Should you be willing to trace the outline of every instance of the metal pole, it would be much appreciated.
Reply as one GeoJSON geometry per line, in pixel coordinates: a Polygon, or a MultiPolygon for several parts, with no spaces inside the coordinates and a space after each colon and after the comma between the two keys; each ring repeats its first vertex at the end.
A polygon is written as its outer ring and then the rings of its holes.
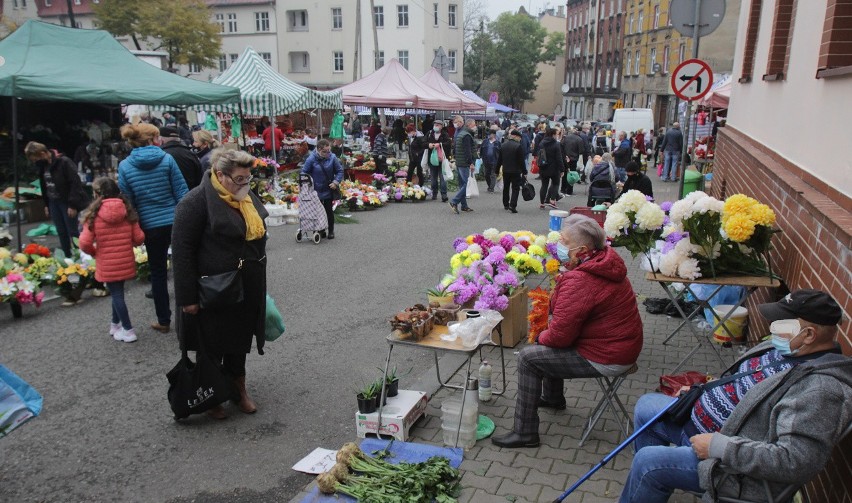
{"type": "MultiPolygon", "coordinates": [[[[687,111],[685,123],[682,129],[683,135],[683,141],[680,166],[681,170],[679,181],[678,198],[683,197],[687,153],[689,134],[692,129],[691,123],[692,109],[691,102],[687,101],[687,111]]],[[[697,60],[698,56],[700,36],[699,37],[700,25],[700,16],[701,0],[695,0],[695,12],[693,26],[693,35],[692,40],[693,44],[692,51],[692,58],[697,60]]],[[[708,85],[712,85],[711,81],[708,85]]]]}
{"type": "Polygon", "coordinates": [[[355,40],[353,71],[353,81],[358,81],[361,55],[361,0],[357,0],[356,3],[355,40]]]}
{"type": "Polygon", "coordinates": [[[12,126],[12,161],[14,176],[15,198],[16,228],[17,244],[18,252],[22,252],[22,230],[20,205],[19,186],[20,182],[19,169],[17,161],[18,149],[18,125],[17,98],[12,95],[11,100],[12,126]]]}

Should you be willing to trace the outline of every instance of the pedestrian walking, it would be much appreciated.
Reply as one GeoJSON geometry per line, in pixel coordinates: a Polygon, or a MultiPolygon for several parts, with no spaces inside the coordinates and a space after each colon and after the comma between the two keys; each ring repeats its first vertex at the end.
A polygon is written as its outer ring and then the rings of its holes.
{"type": "Polygon", "coordinates": [[[426,135],[427,149],[425,153],[429,167],[431,180],[432,200],[436,200],[440,188],[441,199],[443,203],[448,201],[447,186],[442,169],[442,163],[446,156],[452,152],[452,143],[447,132],[443,128],[444,123],[440,120],[434,120],[431,131],[426,135]]]}
{"type": "Polygon", "coordinates": [[[321,236],[330,239],[334,239],[334,216],[332,206],[340,184],[343,178],[343,167],[339,160],[331,151],[330,141],[323,139],[318,141],[316,150],[309,155],[302,168],[301,173],[310,175],[313,181],[315,190],[325,210],[328,221],[328,233],[321,232],[321,236]]]}
{"type": "MultiPolygon", "coordinates": [[[[578,162],[581,156],[586,155],[586,143],[582,138],[577,130],[572,128],[572,130],[564,134],[560,142],[565,160],[565,171],[566,175],[570,171],[577,171],[578,166],[578,162]]],[[[573,185],[568,183],[567,176],[562,175],[561,180],[561,192],[566,195],[573,195],[573,185]]]]}
{"type": "Polygon", "coordinates": [[[205,130],[200,130],[192,132],[193,144],[193,152],[199,160],[202,168],[202,173],[208,171],[210,167],[210,161],[212,150],[218,147],[218,142],[214,139],[209,131],[205,130]]]}
{"type": "Polygon", "coordinates": [[[662,178],[663,182],[674,182],[679,180],[678,176],[680,160],[683,144],[683,135],[680,129],[679,123],[675,121],[665,134],[661,146],[664,157],[664,164],[662,178]]]}
{"type": "Polygon", "coordinates": [[[95,198],[85,213],[83,229],[79,242],[81,250],[93,256],[97,262],[94,279],[105,284],[112,298],[112,312],[109,333],[115,340],[129,343],[137,341],[137,336],[131,322],[129,314],[124,298],[124,282],[136,278],[136,264],[133,247],[143,244],[145,236],[139,224],[139,216],[126,197],[121,194],[117,183],[109,177],[102,177],[95,180],[92,186],[95,198]]]}
{"type": "Polygon", "coordinates": [[[375,163],[375,171],[381,174],[385,174],[387,170],[388,140],[387,138],[390,131],[390,129],[384,126],[375,137],[372,150],[371,152],[375,163]]]}
{"type": "Polygon", "coordinates": [[[408,143],[409,164],[406,179],[411,182],[416,171],[417,179],[417,184],[423,186],[425,183],[422,161],[424,152],[426,149],[426,139],[424,135],[418,131],[413,124],[406,125],[406,132],[408,143]]]}
{"type": "Polygon", "coordinates": [[[501,162],[502,166],[504,187],[502,196],[504,209],[513,213],[517,213],[518,194],[524,182],[524,178],[527,173],[523,148],[520,142],[522,134],[516,128],[509,132],[507,139],[501,146],[501,162]]]}
{"type": "Polygon", "coordinates": [[[469,118],[464,125],[457,132],[454,142],[454,156],[459,179],[459,190],[449,203],[453,212],[457,214],[461,211],[466,212],[473,212],[473,209],[468,206],[466,197],[467,185],[469,178],[474,175],[475,165],[475,141],[473,136],[476,126],[475,120],[469,118]]]}
{"type": "Polygon", "coordinates": [[[172,156],[177,164],[190,191],[192,189],[200,184],[202,173],[202,167],[199,158],[181,140],[179,130],[171,125],[160,128],[160,136],[162,140],[161,149],[172,156]]]}
{"type": "Polygon", "coordinates": [[[556,129],[548,127],[545,131],[543,138],[540,143],[537,159],[541,181],[540,196],[540,209],[544,209],[547,206],[553,209],[557,209],[558,192],[560,183],[559,179],[564,170],[564,160],[561,147],[559,143],[556,139],[556,129]]]}
{"type": "Polygon", "coordinates": [[[501,153],[500,144],[497,140],[496,131],[490,131],[487,139],[480,144],[479,155],[482,162],[482,168],[487,187],[487,192],[493,193],[496,182],[497,175],[496,171],[500,163],[500,157],[501,153]]]}

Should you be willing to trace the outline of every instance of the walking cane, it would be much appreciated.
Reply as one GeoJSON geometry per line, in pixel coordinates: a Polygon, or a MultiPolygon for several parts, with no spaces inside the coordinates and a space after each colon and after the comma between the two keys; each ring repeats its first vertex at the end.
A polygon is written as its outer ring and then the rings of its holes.
{"type": "Polygon", "coordinates": [[[671,408],[680,400],[674,400],[659,412],[650,420],[632,434],[621,444],[606,456],[602,460],[557,498],[552,503],[560,503],[570,494],[575,490],[621,451],[631,443],[642,433],[648,428],[654,424],[671,408]]]}

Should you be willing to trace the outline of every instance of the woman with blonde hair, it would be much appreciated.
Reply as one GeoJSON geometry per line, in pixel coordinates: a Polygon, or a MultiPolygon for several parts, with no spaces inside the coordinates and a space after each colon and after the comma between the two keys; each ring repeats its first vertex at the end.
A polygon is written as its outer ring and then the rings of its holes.
{"type": "MultiPolygon", "coordinates": [[[[214,361],[221,365],[224,372],[233,378],[239,392],[238,409],[248,415],[258,409],[246,390],[246,356],[250,351],[254,337],[258,354],[263,354],[266,301],[266,227],[264,221],[268,214],[259,198],[250,191],[251,171],[255,158],[245,152],[218,149],[213,152],[210,171],[204,174],[200,185],[177,205],[173,234],[173,255],[176,304],[181,308],[178,325],[182,348],[189,350],[201,350],[214,361]],[[241,278],[243,289],[242,300],[214,306],[200,305],[199,280],[203,277],[236,271],[241,278]]],[[[227,417],[224,408],[220,405],[207,412],[212,418],[221,419],[227,417]]]]}
{"type": "Polygon", "coordinates": [[[192,131],[193,144],[193,150],[195,154],[200,160],[203,172],[204,171],[210,170],[211,151],[219,146],[219,145],[210,132],[202,129],[203,130],[192,131]]]}
{"type": "Polygon", "coordinates": [[[175,160],[160,148],[159,128],[151,124],[141,123],[137,125],[128,124],[121,128],[121,135],[132,147],[131,154],[118,165],[118,186],[139,214],[140,225],[145,234],[145,243],[149,259],[151,285],[157,319],[150,327],[165,334],[170,330],[171,314],[167,273],[167,254],[170,246],[175,207],[188,191],[187,185],[175,160]]]}

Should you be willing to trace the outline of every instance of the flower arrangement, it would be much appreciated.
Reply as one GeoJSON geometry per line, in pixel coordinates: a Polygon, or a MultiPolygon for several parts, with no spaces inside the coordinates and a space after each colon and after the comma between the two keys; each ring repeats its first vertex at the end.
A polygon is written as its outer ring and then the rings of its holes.
{"type": "Polygon", "coordinates": [[[391,189],[393,195],[393,199],[397,201],[409,200],[412,201],[423,201],[433,193],[429,187],[420,187],[422,186],[402,180],[394,183],[391,189]]]}
{"type": "Polygon", "coordinates": [[[145,245],[144,245],[133,248],[136,267],[136,277],[138,280],[145,281],[149,280],[150,276],[150,265],[148,259],[148,254],[145,245]]]}
{"type": "Polygon", "coordinates": [[[50,249],[44,246],[40,245],[36,243],[30,243],[24,248],[23,253],[30,256],[31,260],[34,260],[38,257],[50,257],[51,255],[50,249]]]}
{"type": "Polygon", "coordinates": [[[13,255],[7,248],[0,248],[0,303],[33,304],[40,306],[44,297],[44,293],[40,291],[39,280],[26,272],[25,267],[28,261],[28,257],[22,253],[13,255]]]}
{"type": "Polygon", "coordinates": [[[342,197],[346,202],[347,206],[350,210],[354,210],[378,208],[384,205],[390,199],[386,190],[379,190],[374,186],[346,180],[344,180],[340,186],[342,197]]]}
{"type": "Polygon", "coordinates": [[[604,229],[613,246],[618,247],[622,246],[628,249],[634,258],[641,253],[645,255],[650,262],[650,250],[654,248],[656,242],[662,236],[666,215],[661,207],[648,199],[645,195],[636,190],[630,190],[621,196],[614,204],[609,207],[604,224],[604,229]]]}

